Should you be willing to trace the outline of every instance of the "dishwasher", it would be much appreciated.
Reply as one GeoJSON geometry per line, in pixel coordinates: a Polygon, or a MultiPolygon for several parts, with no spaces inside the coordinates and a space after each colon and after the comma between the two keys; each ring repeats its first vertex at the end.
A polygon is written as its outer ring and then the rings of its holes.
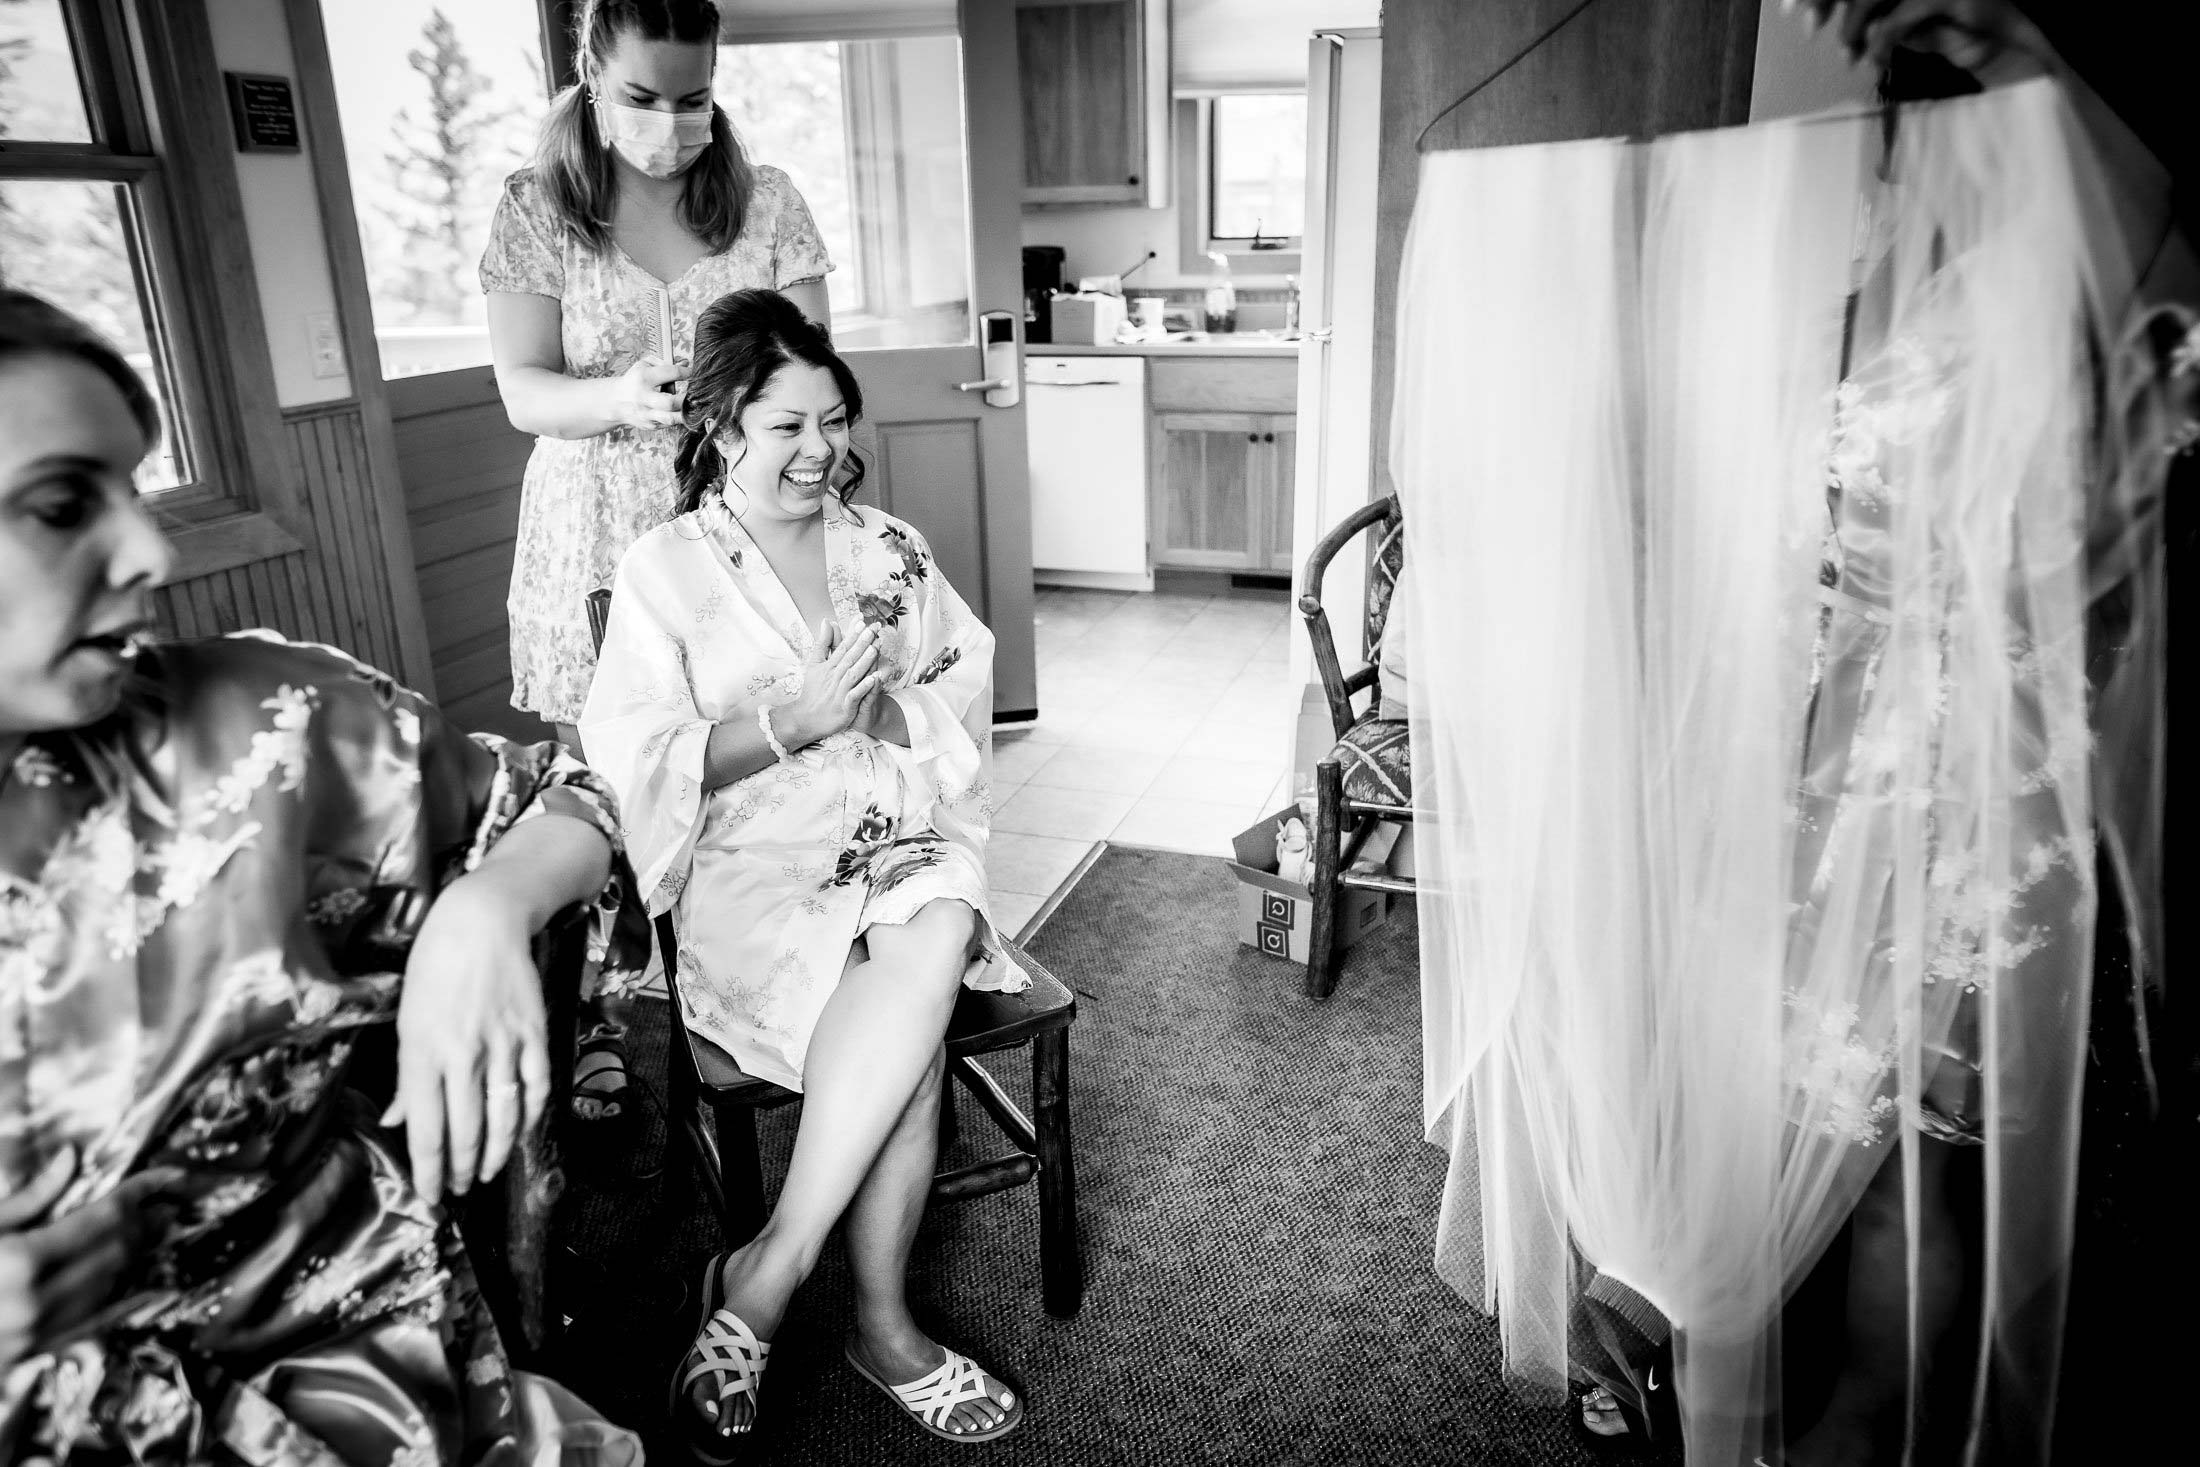
{"type": "Polygon", "coordinates": [[[1146,361],[1138,355],[1094,356],[1027,353],[1024,380],[1032,513],[1034,580],[1041,584],[1149,592],[1153,586],[1148,544],[1146,361]]]}

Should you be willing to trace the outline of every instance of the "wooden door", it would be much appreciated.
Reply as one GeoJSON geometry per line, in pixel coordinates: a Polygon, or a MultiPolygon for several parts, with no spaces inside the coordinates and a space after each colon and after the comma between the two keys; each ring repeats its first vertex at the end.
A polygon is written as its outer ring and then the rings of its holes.
{"type": "Polygon", "coordinates": [[[859,6],[822,13],[809,39],[843,44],[842,75],[878,78],[871,103],[850,94],[844,104],[857,171],[854,191],[858,264],[896,293],[893,316],[874,329],[835,303],[835,332],[865,392],[866,422],[858,439],[871,456],[879,503],[926,534],[945,573],[995,633],[995,718],[1029,717],[1037,712],[1030,507],[1025,419],[1020,392],[1004,407],[982,388],[994,378],[980,340],[988,313],[1006,313],[1012,348],[994,358],[1020,386],[1022,331],[1021,208],[1023,167],[1014,0],[961,0],[958,39],[879,40],[859,6]],[[863,161],[899,156],[907,165],[866,187],[863,161]],[[962,298],[930,301],[908,294],[924,278],[934,282],[932,294],[962,298]],[[959,219],[952,196],[963,190],[959,219]],[[947,63],[933,59],[945,43],[947,63]]]}

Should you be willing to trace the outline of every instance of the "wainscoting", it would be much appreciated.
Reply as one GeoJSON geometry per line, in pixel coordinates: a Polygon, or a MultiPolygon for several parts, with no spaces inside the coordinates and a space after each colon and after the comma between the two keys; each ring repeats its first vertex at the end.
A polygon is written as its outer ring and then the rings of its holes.
{"type": "Polygon", "coordinates": [[[545,737],[544,724],[510,705],[510,659],[506,610],[523,474],[534,440],[510,426],[490,368],[481,367],[386,383],[399,465],[439,703],[456,725],[529,739],[545,737]]]}
{"type": "Polygon", "coordinates": [[[209,636],[260,626],[291,637],[331,644],[385,669],[402,672],[398,620],[381,518],[369,471],[363,423],[356,401],[284,411],[284,428],[301,469],[300,498],[305,523],[292,525],[306,542],[301,550],[168,585],[155,594],[155,616],[164,634],[179,637],[209,636]]]}

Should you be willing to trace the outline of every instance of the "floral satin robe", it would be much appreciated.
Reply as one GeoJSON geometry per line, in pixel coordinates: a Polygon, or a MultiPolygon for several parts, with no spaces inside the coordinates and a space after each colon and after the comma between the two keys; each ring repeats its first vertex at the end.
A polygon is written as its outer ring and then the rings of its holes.
{"type": "MultiPolygon", "coordinates": [[[[733,784],[704,791],[704,751],[716,722],[754,723],[759,707],[794,699],[814,636],[778,577],[722,501],[718,499],[641,537],[620,565],[598,669],[580,727],[588,758],[617,791],[639,880],[653,913],[676,910],[680,988],[689,1027],[731,1053],[746,1073],[798,1091],[809,1038],[861,935],[872,923],[904,923],[933,898],[959,899],[988,917],[983,851],[993,810],[990,790],[993,636],[941,575],[921,535],[877,508],[824,509],[828,585],[835,622],[847,634],[868,623],[879,629],[881,684],[908,721],[907,749],[845,730],[733,784]]],[[[973,988],[1018,991],[1030,980],[1000,949],[988,921],[964,982],[973,988]]]]}
{"type": "MultiPolygon", "coordinates": [[[[390,1464],[638,1461],[634,1440],[549,1383],[511,1371],[452,1223],[411,1185],[399,1135],[375,1130],[379,1106],[345,1088],[359,1038],[395,1017],[408,936],[423,898],[468,868],[511,826],[546,810],[587,819],[615,838],[615,813],[598,780],[556,749],[457,735],[415,694],[337,652],[249,634],[146,651],[122,710],[95,728],[29,740],[0,784],[0,1193],[14,1194],[66,1145],[80,1156],[75,1180],[50,1217],[79,1209],[142,1168],[178,1167],[188,1178],[170,1223],[149,1226],[146,1251],[98,1329],[15,1366],[0,1388],[0,1451],[8,1460],[390,1464]]],[[[625,941],[606,964],[633,966],[625,941]]]]}

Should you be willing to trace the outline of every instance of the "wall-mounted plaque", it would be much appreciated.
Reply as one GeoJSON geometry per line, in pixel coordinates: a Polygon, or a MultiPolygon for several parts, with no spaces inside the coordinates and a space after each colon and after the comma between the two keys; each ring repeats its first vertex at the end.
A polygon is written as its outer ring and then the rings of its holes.
{"type": "Polygon", "coordinates": [[[295,153],[300,151],[300,135],[290,79],[277,75],[224,72],[238,151],[258,153],[295,153]]]}

